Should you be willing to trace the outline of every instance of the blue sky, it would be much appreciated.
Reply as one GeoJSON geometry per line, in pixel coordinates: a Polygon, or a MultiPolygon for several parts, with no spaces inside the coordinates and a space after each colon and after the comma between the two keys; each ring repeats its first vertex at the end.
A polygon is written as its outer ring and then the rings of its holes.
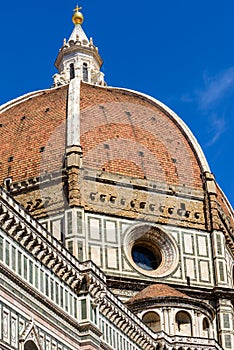
{"type": "MultiPolygon", "coordinates": [[[[234,1],[207,0],[203,1],[168,0],[163,1],[149,0],[126,0],[122,3],[111,0],[80,0],[79,5],[83,6],[84,21],[83,28],[88,36],[92,36],[104,60],[103,69],[108,85],[124,87],[144,92],[162,101],[177,113],[191,129],[201,145],[216,179],[234,206],[234,157],[233,153],[234,143],[234,26],[233,16],[234,10],[234,1]]],[[[27,0],[2,2],[0,17],[1,47],[0,63],[1,67],[1,85],[0,104],[27,92],[50,87],[52,83],[52,76],[56,71],[53,64],[64,37],[68,38],[73,28],[71,16],[77,1],[67,0],[41,0],[37,3],[27,0]]]]}

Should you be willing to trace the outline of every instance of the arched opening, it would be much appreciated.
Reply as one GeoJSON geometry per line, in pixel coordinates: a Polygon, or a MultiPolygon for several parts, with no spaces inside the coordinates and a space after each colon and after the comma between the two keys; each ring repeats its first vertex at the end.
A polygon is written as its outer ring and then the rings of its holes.
{"type": "Polygon", "coordinates": [[[88,67],[87,63],[83,63],[83,80],[84,82],[88,82],[88,67]]]}
{"type": "Polygon", "coordinates": [[[142,320],[152,331],[157,332],[161,330],[161,326],[160,317],[156,312],[148,312],[143,316],[142,320]]]}
{"type": "Polygon", "coordinates": [[[36,345],[32,340],[29,340],[25,342],[24,346],[24,350],[38,350],[38,347],[36,345]]]}
{"type": "Polygon", "coordinates": [[[69,67],[70,67],[70,80],[74,79],[75,75],[74,63],[71,63],[69,67]]]}
{"type": "Polygon", "coordinates": [[[192,327],[191,316],[186,312],[181,311],[176,314],[176,333],[181,335],[192,336],[192,327]]]}
{"type": "Polygon", "coordinates": [[[202,328],[203,332],[202,336],[205,338],[209,338],[210,334],[210,325],[208,319],[206,317],[203,319],[202,328]]]}

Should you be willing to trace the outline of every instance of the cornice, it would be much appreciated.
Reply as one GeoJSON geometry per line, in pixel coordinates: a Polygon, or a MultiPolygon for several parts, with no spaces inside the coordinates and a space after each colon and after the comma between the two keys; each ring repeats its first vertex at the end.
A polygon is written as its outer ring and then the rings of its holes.
{"type": "MultiPolygon", "coordinates": [[[[93,302],[93,307],[98,307],[100,312],[108,321],[116,326],[143,350],[150,350],[159,349],[162,344],[162,349],[169,350],[172,344],[176,350],[181,346],[181,342],[174,341],[171,337],[164,335],[163,339],[159,341],[159,334],[153,332],[118,299],[106,288],[106,277],[95,264],[90,261],[84,263],[80,263],[53,237],[14,200],[0,187],[0,225],[4,231],[6,231],[12,239],[16,241],[25,249],[69,286],[72,290],[79,294],[88,293],[91,295],[93,302]],[[86,291],[82,291],[83,283],[86,287],[86,291]]],[[[217,343],[214,344],[213,340],[208,340],[209,345],[212,350],[219,349],[217,343]]],[[[194,338],[191,338],[190,344],[194,344],[194,338]]],[[[206,349],[205,346],[200,349],[206,349]]]]}
{"type": "Polygon", "coordinates": [[[79,53],[86,55],[91,56],[97,61],[100,67],[102,66],[103,62],[103,61],[98,52],[97,48],[91,45],[89,46],[84,46],[76,44],[73,45],[68,47],[64,46],[59,52],[58,56],[55,62],[55,66],[58,70],[62,61],[65,56],[69,56],[70,54],[79,53]]]}
{"type": "Polygon", "coordinates": [[[53,272],[62,280],[74,290],[78,291],[84,277],[88,272],[94,280],[105,283],[106,279],[103,273],[99,270],[97,266],[91,262],[81,263],[63,247],[59,241],[55,239],[52,235],[29,214],[11,197],[0,187],[0,226],[17,242],[45,266],[53,272]]]}
{"type": "Polygon", "coordinates": [[[10,185],[10,193],[14,196],[27,191],[30,191],[41,186],[45,187],[54,183],[64,181],[67,177],[67,175],[65,169],[64,169],[51,173],[46,173],[42,175],[37,177],[33,177],[26,180],[14,182],[13,181],[10,185]]]}
{"type": "Polygon", "coordinates": [[[120,329],[126,333],[126,323],[128,326],[128,333],[130,338],[134,340],[133,335],[133,330],[135,330],[134,335],[139,338],[143,350],[153,350],[155,345],[153,339],[153,333],[135,316],[109,291],[106,288],[106,276],[90,261],[79,263],[74,256],[73,256],[33,218],[13,199],[0,187],[0,225],[4,231],[6,231],[12,239],[16,241],[45,266],[53,272],[73,290],[77,293],[82,293],[82,285],[87,285],[87,290],[93,298],[93,305],[99,306],[101,312],[110,320],[110,316],[117,312],[119,320],[116,324],[120,329]]]}
{"type": "Polygon", "coordinates": [[[184,297],[168,296],[164,295],[166,296],[160,296],[138,300],[130,302],[127,302],[126,305],[132,310],[136,310],[140,309],[143,310],[147,307],[154,307],[156,308],[161,307],[165,307],[165,306],[169,308],[173,307],[177,307],[181,308],[188,307],[197,311],[203,312],[207,312],[212,320],[215,316],[215,311],[213,307],[206,302],[189,297],[184,297]]]}

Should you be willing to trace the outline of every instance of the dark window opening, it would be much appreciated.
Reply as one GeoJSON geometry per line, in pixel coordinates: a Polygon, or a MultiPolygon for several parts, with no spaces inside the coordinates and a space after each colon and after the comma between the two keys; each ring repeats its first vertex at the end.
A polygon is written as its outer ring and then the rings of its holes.
{"type": "Polygon", "coordinates": [[[75,75],[75,72],[74,65],[72,62],[70,65],[70,80],[74,79],[75,75]]]}
{"type": "Polygon", "coordinates": [[[182,334],[188,336],[192,336],[192,323],[190,315],[186,312],[181,311],[176,314],[176,318],[177,334],[182,334]]]}
{"type": "Polygon", "coordinates": [[[88,82],[88,67],[87,63],[83,63],[83,81],[88,82]]]}
{"type": "Polygon", "coordinates": [[[206,317],[205,319],[204,317],[203,322],[203,326],[202,324],[203,330],[203,336],[207,338],[209,338],[209,322],[206,317]]]}
{"type": "Polygon", "coordinates": [[[7,178],[4,180],[4,184],[7,191],[10,192],[11,188],[12,179],[11,178],[7,178]]]}
{"type": "Polygon", "coordinates": [[[38,349],[35,343],[31,340],[27,341],[24,345],[24,350],[38,350],[38,349]]]}
{"type": "Polygon", "coordinates": [[[160,317],[156,312],[147,312],[143,317],[142,321],[150,328],[155,332],[157,332],[161,330],[161,326],[160,317]]]}
{"type": "Polygon", "coordinates": [[[157,249],[151,250],[150,248],[139,245],[134,245],[132,249],[132,257],[134,262],[141,268],[145,270],[151,271],[157,269],[160,265],[162,261],[162,257],[160,251],[157,249]]]}

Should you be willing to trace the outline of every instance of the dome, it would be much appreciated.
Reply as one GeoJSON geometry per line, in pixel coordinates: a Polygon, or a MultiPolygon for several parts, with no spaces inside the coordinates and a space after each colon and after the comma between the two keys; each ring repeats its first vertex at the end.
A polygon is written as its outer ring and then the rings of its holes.
{"type": "Polygon", "coordinates": [[[192,310],[196,310],[200,309],[202,313],[208,312],[213,319],[214,315],[214,309],[210,304],[203,300],[198,297],[197,298],[191,297],[170,286],[166,284],[159,283],[157,284],[153,284],[148,286],[136,294],[127,301],[126,304],[131,310],[137,313],[144,314],[148,310],[152,310],[156,311],[160,309],[163,305],[169,307],[176,309],[192,310]]]}
{"type": "MultiPolygon", "coordinates": [[[[153,348],[178,349],[184,348],[219,349],[217,339],[228,348],[233,348],[230,336],[233,312],[232,297],[234,282],[234,227],[233,210],[216,182],[197,140],[184,122],[169,108],[158,100],[137,91],[106,86],[101,68],[103,61],[92,38],[88,39],[81,25],[83,17],[77,4],[73,17],[74,27],[69,39],[64,40],[55,62],[58,71],[54,76],[54,85],[49,89],[32,92],[0,106],[0,183],[1,205],[0,260],[4,267],[5,277],[22,287],[17,298],[19,316],[22,320],[31,319],[33,314],[29,307],[21,316],[20,300],[33,298],[41,303],[42,318],[35,309],[39,329],[45,320],[45,306],[57,312],[54,319],[55,331],[42,336],[52,344],[56,338],[56,320],[62,315],[67,316],[60,321],[69,321],[66,330],[77,324],[76,330],[94,329],[94,335],[90,333],[90,345],[117,348],[149,349],[153,348]],[[136,293],[143,285],[147,287],[136,293]]],[[[4,306],[6,323],[16,322],[8,301],[4,306]]],[[[63,347],[84,341],[70,332],[68,342],[64,339],[63,347]]],[[[15,333],[15,339],[22,339],[15,333]]],[[[18,347],[12,342],[9,346],[18,347]]]]}
{"type": "Polygon", "coordinates": [[[198,314],[203,318],[213,320],[214,318],[214,310],[211,305],[203,300],[190,297],[174,288],[166,284],[159,283],[150,285],[136,294],[126,302],[126,305],[148,326],[155,332],[164,331],[168,331],[168,328],[174,325],[179,328],[176,331],[177,335],[192,335],[192,314],[198,314]],[[169,317],[165,318],[165,314],[168,314],[168,310],[173,310],[172,314],[169,317]],[[180,327],[182,323],[186,327],[184,329],[180,327]]]}
{"type": "Polygon", "coordinates": [[[46,163],[43,163],[45,165],[43,172],[53,172],[62,169],[62,163],[65,150],[65,129],[67,90],[67,85],[58,89],[54,89],[36,92],[23,96],[4,105],[0,109],[1,122],[0,135],[1,149],[0,153],[1,161],[0,175],[1,183],[3,183],[5,178],[11,178],[14,183],[28,180],[38,176],[42,173],[42,162],[44,149],[49,146],[51,156],[46,163]],[[53,142],[49,143],[52,136],[54,136],[53,142]],[[59,132],[55,132],[59,129],[59,132]]]}
{"type": "MultiPolygon", "coordinates": [[[[201,176],[207,164],[196,142],[180,119],[159,102],[139,93],[121,89],[107,88],[81,83],[80,102],[80,136],[83,155],[83,167],[124,176],[155,181],[161,183],[201,190],[203,186],[201,176]]],[[[12,178],[13,183],[39,176],[44,172],[48,173],[61,170],[63,166],[65,147],[66,118],[68,86],[66,85],[61,87],[29,94],[0,107],[1,118],[0,141],[5,146],[1,148],[0,154],[2,162],[0,173],[1,183],[6,178],[12,178]]],[[[79,109],[78,102],[75,108],[79,109]]]]}
{"type": "MultiPolygon", "coordinates": [[[[0,182],[4,188],[8,184],[23,206],[29,208],[33,199],[24,198],[22,191],[40,186],[42,180],[60,179],[60,188],[54,188],[50,194],[51,208],[63,211],[67,204],[66,175],[68,143],[69,136],[80,143],[81,157],[81,181],[94,180],[92,184],[79,185],[79,201],[75,200],[75,205],[81,205],[89,210],[93,210],[149,220],[155,220],[155,193],[163,193],[164,197],[157,200],[159,222],[165,223],[172,218],[174,224],[186,226],[186,222],[191,222],[194,228],[207,228],[205,208],[203,202],[207,190],[215,193],[224,223],[215,222],[217,229],[224,229],[229,242],[230,248],[234,250],[234,246],[226,229],[233,230],[233,210],[224,195],[215,182],[203,153],[194,136],[181,119],[165,105],[149,96],[131,90],[95,85],[83,82],[79,83],[79,96],[71,107],[71,87],[73,79],[71,83],[45,90],[33,92],[11,101],[0,107],[1,122],[0,127],[1,156],[0,182]],[[119,185],[122,189],[118,191],[105,187],[106,194],[96,185],[100,182],[119,185]],[[123,210],[116,212],[116,208],[111,209],[113,203],[120,192],[124,198],[118,199],[123,210]],[[79,123],[73,127],[69,112],[78,115],[79,123]],[[107,197],[111,203],[111,208],[102,205],[107,197]],[[147,191],[147,195],[138,196],[137,189],[147,191]],[[99,192],[100,199],[97,207],[94,197],[99,192]],[[146,203],[149,208],[145,211],[146,203]]],[[[39,215],[49,215],[47,210],[39,215]]],[[[37,216],[37,211],[32,210],[33,215],[37,216]]],[[[42,197],[47,197],[47,193],[42,193],[42,197]]]]}
{"type": "Polygon", "coordinates": [[[133,303],[140,301],[144,301],[152,299],[155,299],[163,297],[175,297],[191,299],[190,297],[189,297],[185,294],[177,290],[176,289],[165,284],[152,284],[154,285],[150,285],[141,291],[136,294],[131,298],[128,301],[128,303],[133,303]]]}

